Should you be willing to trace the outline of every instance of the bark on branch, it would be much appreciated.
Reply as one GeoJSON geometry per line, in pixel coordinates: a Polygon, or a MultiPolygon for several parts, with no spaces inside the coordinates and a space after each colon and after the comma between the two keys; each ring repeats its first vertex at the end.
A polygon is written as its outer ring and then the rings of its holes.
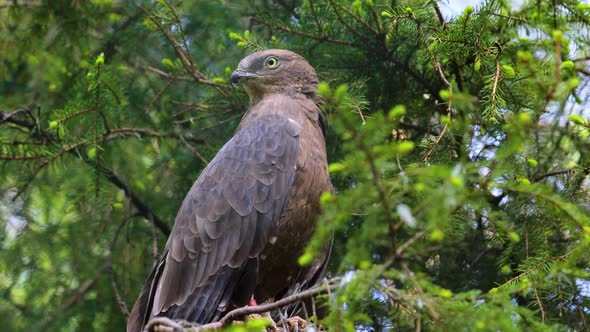
{"type": "Polygon", "coordinates": [[[149,321],[148,325],[145,327],[144,331],[156,331],[158,327],[165,326],[172,329],[175,332],[185,332],[217,330],[240,318],[254,314],[261,314],[285,307],[294,303],[311,298],[322,293],[329,293],[339,287],[342,280],[342,278],[337,277],[304,291],[288,296],[275,302],[254,306],[240,307],[229,312],[217,322],[202,325],[198,325],[190,322],[182,321],[174,321],[165,317],[157,317],[149,321]]]}

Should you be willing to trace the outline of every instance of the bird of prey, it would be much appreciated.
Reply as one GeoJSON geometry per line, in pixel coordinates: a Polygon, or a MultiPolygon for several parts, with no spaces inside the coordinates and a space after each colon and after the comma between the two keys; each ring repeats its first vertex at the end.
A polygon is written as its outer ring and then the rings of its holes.
{"type": "Polygon", "coordinates": [[[320,209],[319,199],[322,192],[333,191],[328,174],[325,142],[317,92],[318,78],[316,72],[303,57],[291,51],[274,49],[257,52],[245,57],[231,76],[231,82],[243,84],[250,100],[250,108],[243,117],[234,135],[222,148],[202,172],[183,201],[161,258],[149,276],[128,320],[127,331],[140,332],[152,317],[163,317],[185,320],[202,324],[219,320],[224,313],[233,308],[247,305],[252,297],[259,303],[277,299],[293,291],[310,287],[322,277],[332,244],[326,244],[326,250],[308,267],[300,267],[297,262],[313,234],[320,209]]]}

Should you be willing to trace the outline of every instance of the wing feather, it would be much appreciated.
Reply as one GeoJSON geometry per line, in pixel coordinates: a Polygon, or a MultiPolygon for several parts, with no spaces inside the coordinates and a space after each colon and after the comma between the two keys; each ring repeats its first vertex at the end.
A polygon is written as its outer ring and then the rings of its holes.
{"type": "Polygon", "coordinates": [[[180,209],[167,245],[167,254],[162,272],[158,279],[151,314],[171,316],[178,318],[196,317],[197,321],[204,322],[213,317],[218,306],[226,308],[234,286],[240,280],[255,281],[256,268],[244,268],[247,261],[258,256],[268,241],[270,232],[282,212],[295,174],[300,127],[285,115],[273,113],[260,116],[238,132],[219,152],[192,187],[180,209]],[[254,277],[241,278],[245,270],[254,273],[254,277]]]}

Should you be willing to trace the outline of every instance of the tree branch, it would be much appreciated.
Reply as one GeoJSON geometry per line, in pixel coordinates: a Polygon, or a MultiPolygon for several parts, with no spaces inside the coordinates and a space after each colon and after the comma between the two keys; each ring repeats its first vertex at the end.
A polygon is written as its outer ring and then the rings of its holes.
{"type": "Polygon", "coordinates": [[[170,227],[165,223],[142,201],[137,194],[132,191],[130,187],[121,180],[113,171],[102,165],[97,166],[95,162],[83,156],[83,160],[90,166],[97,167],[106,179],[123,191],[137,209],[139,214],[154,224],[164,235],[168,236],[170,233],[170,227]]]}
{"type": "Polygon", "coordinates": [[[338,39],[334,39],[327,37],[315,35],[296,30],[289,29],[283,26],[266,21],[256,17],[251,17],[252,21],[286,32],[292,34],[297,35],[316,40],[320,42],[326,42],[343,45],[350,46],[355,46],[355,44],[347,41],[338,39]]]}
{"type": "MultiPolygon", "coordinates": [[[[50,161],[55,159],[67,152],[79,159],[81,159],[87,164],[95,168],[98,168],[105,178],[124,192],[136,208],[141,216],[153,222],[156,227],[165,235],[168,236],[170,232],[169,226],[160,219],[131,189],[128,185],[123,182],[114,172],[102,165],[97,166],[95,161],[91,160],[86,156],[82,156],[76,148],[87,143],[87,139],[69,146],[65,149],[57,154],[42,162],[35,172],[35,174],[42,168],[46,166],[50,161]]],[[[102,135],[105,139],[114,138],[120,135],[136,134],[142,136],[149,136],[164,137],[177,136],[177,134],[163,133],[156,132],[148,129],[138,128],[117,128],[109,130],[111,131],[102,135]]],[[[0,123],[7,122],[19,125],[32,131],[36,124],[29,120],[15,116],[28,110],[22,110],[17,110],[11,113],[6,113],[0,109],[0,123]]]]}
{"type": "Polygon", "coordinates": [[[204,331],[220,329],[236,319],[253,314],[260,314],[281,308],[293,303],[307,299],[324,292],[331,292],[340,286],[341,278],[337,277],[316,286],[305,291],[291,295],[275,302],[271,303],[254,306],[248,306],[235,309],[229,312],[217,322],[202,325],[198,325],[184,321],[180,321],[176,322],[164,317],[158,317],[150,320],[144,331],[151,331],[155,326],[162,325],[167,325],[173,327],[175,331],[190,331],[204,331]]]}
{"type": "Polygon", "coordinates": [[[115,295],[115,297],[123,314],[127,319],[129,316],[129,311],[127,305],[120,294],[116,281],[115,274],[113,268],[113,253],[116,243],[118,237],[123,226],[127,223],[128,219],[124,219],[119,225],[115,231],[109,246],[109,254],[107,260],[108,269],[111,275],[111,286],[115,295]]]}

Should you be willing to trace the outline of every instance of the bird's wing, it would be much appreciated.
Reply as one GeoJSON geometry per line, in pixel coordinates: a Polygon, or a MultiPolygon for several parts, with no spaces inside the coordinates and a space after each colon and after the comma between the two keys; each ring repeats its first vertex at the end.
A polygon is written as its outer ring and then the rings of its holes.
{"type": "MultiPolygon", "coordinates": [[[[295,174],[300,127],[297,123],[282,114],[273,113],[260,116],[238,132],[219,152],[204,170],[191,189],[182,204],[166,246],[165,255],[158,266],[154,282],[147,281],[146,286],[151,288],[147,307],[151,309],[151,315],[157,315],[168,310],[186,310],[188,306],[202,307],[195,317],[228,304],[232,297],[234,284],[245,283],[254,290],[257,268],[257,257],[268,242],[272,227],[276,224],[282,212],[295,174]]],[[[249,300],[250,294],[241,295],[249,300]]]]}

